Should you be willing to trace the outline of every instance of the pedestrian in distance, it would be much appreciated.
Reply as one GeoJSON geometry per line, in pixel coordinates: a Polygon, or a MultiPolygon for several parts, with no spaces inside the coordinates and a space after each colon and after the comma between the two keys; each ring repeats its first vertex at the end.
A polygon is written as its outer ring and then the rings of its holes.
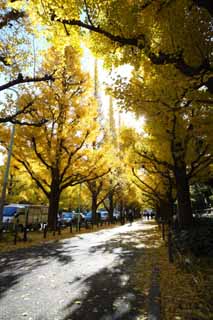
{"type": "Polygon", "coordinates": [[[131,209],[128,214],[128,219],[131,227],[133,220],[133,213],[131,209]]]}

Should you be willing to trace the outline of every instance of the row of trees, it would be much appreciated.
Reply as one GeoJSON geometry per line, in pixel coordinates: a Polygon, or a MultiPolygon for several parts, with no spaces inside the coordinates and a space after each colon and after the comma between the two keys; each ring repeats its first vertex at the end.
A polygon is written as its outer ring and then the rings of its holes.
{"type": "MultiPolygon", "coordinates": [[[[103,189],[105,182],[102,177],[110,173],[113,167],[112,160],[110,156],[113,147],[107,146],[107,141],[103,141],[102,133],[98,124],[97,104],[90,89],[88,75],[81,72],[80,65],[80,61],[75,50],[70,47],[66,47],[63,55],[56,50],[52,48],[48,50],[47,55],[48,59],[44,59],[42,68],[45,73],[57,66],[55,73],[55,81],[47,83],[44,82],[34,86],[33,90],[24,87],[17,104],[30,103],[33,110],[33,114],[30,113],[18,115],[27,123],[39,123],[43,122],[39,128],[31,125],[20,125],[16,127],[15,141],[13,149],[13,156],[16,166],[21,165],[45,196],[49,205],[49,214],[48,223],[49,227],[55,229],[56,225],[57,215],[59,211],[59,203],[62,192],[68,188],[85,182],[92,195],[92,207],[95,220],[98,205],[107,197],[110,192],[106,190],[102,200],[98,199],[99,194],[103,189]]],[[[8,137],[6,127],[2,127],[2,144],[7,145],[8,137]]]]}
{"type": "Polygon", "coordinates": [[[152,72],[153,77],[145,78],[141,78],[144,71],[138,70],[133,75],[130,84],[118,83],[115,93],[123,106],[132,106],[140,115],[141,109],[147,119],[146,126],[146,134],[142,137],[132,135],[131,153],[134,154],[134,163],[132,163],[132,168],[138,187],[142,189],[143,194],[154,202],[158,209],[163,212],[164,217],[170,212],[170,221],[173,214],[174,202],[177,198],[179,218],[179,222],[182,227],[188,226],[192,224],[192,211],[190,199],[190,185],[201,179],[207,181],[212,174],[211,170],[212,156],[212,96],[205,90],[195,90],[189,86],[188,81],[181,74],[177,75],[175,71],[170,67],[164,68],[159,72],[149,65],[149,72],[152,72]],[[158,85],[163,83],[163,87],[158,85]]]}
{"type": "MultiPolygon", "coordinates": [[[[52,46],[43,54],[41,66],[37,72],[45,77],[25,77],[20,73],[21,68],[28,68],[29,50],[22,52],[22,45],[26,45],[31,35],[31,30],[27,30],[29,19],[25,13],[16,9],[9,8],[5,1],[2,5],[2,32],[5,42],[3,49],[9,46],[4,28],[15,28],[14,33],[19,28],[24,28],[22,41],[15,53],[8,49],[2,64],[1,74],[7,79],[15,77],[0,87],[2,91],[19,84],[16,90],[18,97],[14,102],[14,96],[8,94],[3,97],[3,108],[1,112],[1,122],[5,124],[1,128],[1,145],[5,147],[5,153],[10,137],[10,128],[8,121],[16,125],[16,129],[13,150],[13,157],[8,188],[7,201],[14,202],[48,203],[49,207],[49,216],[48,223],[50,228],[55,229],[60,202],[63,207],[72,208],[79,206],[76,200],[80,195],[74,196],[76,190],[75,186],[82,185],[82,191],[86,196],[85,207],[92,207],[93,217],[95,221],[97,208],[101,204],[107,206],[112,220],[115,203],[119,203],[122,194],[129,206],[131,201],[121,187],[121,180],[116,174],[118,163],[117,150],[107,130],[100,129],[97,101],[93,94],[93,86],[87,74],[81,71],[80,58],[80,52],[69,45],[65,46],[52,46]],[[13,53],[20,55],[20,63],[15,63],[11,58],[13,53]],[[23,84],[33,81],[33,86],[23,84]],[[118,202],[118,192],[120,198],[118,202]]],[[[11,38],[14,44],[18,39],[12,31],[11,38]]]]}
{"type": "MultiPolygon", "coordinates": [[[[23,1],[14,1],[12,9],[7,9],[4,14],[16,22],[24,18],[34,26],[36,30],[41,29],[48,37],[55,48],[45,59],[41,73],[55,80],[47,85],[39,84],[36,89],[22,96],[22,106],[29,105],[32,110],[24,116],[25,123],[39,124],[42,118],[43,125],[39,131],[32,127],[21,127],[19,136],[27,141],[25,147],[16,151],[15,155],[36,182],[48,199],[59,199],[61,192],[70,185],[86,182],[89,190],[99,190],[103,184],[97,177],[105,174],[113,166],[103,167],[105,153],[100,154],[100,147],[96,148],[99,135],[94,119],[97,119],[95,103],[82,93],[85,88],[82,77],[72,78],[76,64],[75,54],[68,44],[72,40],[72,46],[79,50],[79,39],[86,39],[88,45],[95,54],[101,56],[109,67],[130,63],[134,68],[131,79],[128,83],[119,78],[115,81],[112,93],[118,100],[121,107],[146,116],[146,133],[141,136],[130,130],[124,130],[122,149],[129,156],[122,159],[128,168],[128,181],[132,180],[130,173],[135,177],[134,182],[148,204],[155,207],[160,214],[170,220],[175,199],[177,199],[179,224],[183,228],[192,225],[192,212],[190,198],[190,185],[198,180],[211,176],[212,150],[212,99],[213,85],[212,36],[212,10],[209,1],[178,0],[174,1],[137,1],[70,1],[32,0],[27,2],[23,1]],[[40,161],[39,169],[43,168],[42,179],[37,179],[35,155],[40,161]],[[66,138],[71,129],[75,133],[67,145],[66,138]],[[77,111],[74,118],[70,109],[77,111]],[[101,171],[96,170],[100,162],[101,171]],[[43,147],[37,142],[43,140],[43,147]],[[72,163],[77,158],[76,166],[72,163]],[[85,104],[91,107],[85,109],[85,104]],[[24,160],[19,155],[24,154],[24,160]],[[28,134],[32,137],[27,140],[28,134]]],[[[109,178],[110,193],[107,198],[112,194],[116,179],[109,178]]],[[[21,84],[24,77],[20,73],[17,78],[21,84]]],[[[5,67],[7,63],[3,54],[1,61],[5,67]]],[[[120,157],[112,157],[114,164],[120,157]]],[[[97,203],[94,192],[94,210],[97,203]]],[[[116,153],[108,150],[107,155],[116,153]]],[[[54,212],[55,204],[49,209],[54,212]]],[[[7,8],[5,0],[3,9],[7,8]]]]}

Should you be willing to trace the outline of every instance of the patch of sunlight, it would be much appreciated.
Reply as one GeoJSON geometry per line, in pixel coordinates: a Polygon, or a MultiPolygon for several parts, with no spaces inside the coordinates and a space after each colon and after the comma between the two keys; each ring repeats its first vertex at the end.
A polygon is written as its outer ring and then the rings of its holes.
{"type": "Polygon", "coordinates": [[[147,315],[140,315],[140,316],[135,319],[137,320],[148,320],[148,319],[147,315]]]}
{"type": "Polygon", "coordinates": [[[136,240],[131,238],[133,237],[126,239],[124,239],[120,242],[123,244],[129,244],[131,240],[132,241],[134,241],[136,240]]]}
{"type": "Polygon", "coordinates": [[[126,234],[122,235],[122,238],[128,239],[132,239],[132,235],[124,235],[126,234]]]}
{"type": "Polygon", "coordinates": [[[128,283],[130,276],[126,274],[123,274],[120,276],[121,286],[124,286],[128,283]]]}
{"type": "Polygon", "coordinates": [[[156,241],[154,242],[145,244],[145,248],[149,249],[154,248],[160,248],[162,244],[160,241],[156,241]]]}
{"type": "Polygon", "coordinates": [[[120,319],[122,315],[123,316],[130,311],[131,307],[131,302],[135,300],[136,299],[135,295],[131,293],[127,293],[127,294],[117,298],[114,302],[113,305],[113,309],[115,309],[115,313],[113,315],[113,319],[120,319]]]}
{"type": "Polygon", "coordinates": [[[116,248],[114,249],[113,250],[114,255],[115,254],[119,254],[122,253],[122,248],[116,248]]]}
{"type": "Polygon", "coordinates": [[[143,242],[142,244],[139,244],[134,247],[138,249],[142,248],[146,248],[146,246],[143,242]]]}

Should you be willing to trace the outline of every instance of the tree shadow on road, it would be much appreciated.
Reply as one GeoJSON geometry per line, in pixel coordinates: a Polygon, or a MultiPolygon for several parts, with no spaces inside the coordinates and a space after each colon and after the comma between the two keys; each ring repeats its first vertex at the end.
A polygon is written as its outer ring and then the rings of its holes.
{"type": "Polygon", "coordinates": [[[70,250],[64,248],[64,243],[56,241],[41,246],[37,246],[29,248],[19,249],[15,251],[6,253],[1,253],[0,258],[0,298],[9,290],[14,286],[19,283],[22,277],[39,267],[48,264],[49,261],[54,259],[62,264],[66,264],[71,262],[74,260],[70,254],[70,250]]]}
{"type": "Polygon", "coordinates": [[[65,315],[62,320],[114,320],[118,319],[127,320],[131,320],[142,319],[147,319],[145,303],[147,303],[147,299],[151,301],[149,296],[149,292],[144,292],[135,287],[131,279],[135,278],[135,267],[139,258],[143,255],[145,251],[152,251],[148,253],[151,254],[158,248],[145,248],[142,238],[147,241],[151,233],[147,231],[134,232],[134,238],[132,232],[124,234],[120,238],[109,241],[104,245],[96,246],[91,249],[91,254],[98,251],[112,253],[116,254],[116,259],[111,268],[105,268],[84,280],[82,284],[86,289],[78,300],[71,301],[64,309],[65,315]],[[140,317],[144,314],[144,318],[140,317]]]}

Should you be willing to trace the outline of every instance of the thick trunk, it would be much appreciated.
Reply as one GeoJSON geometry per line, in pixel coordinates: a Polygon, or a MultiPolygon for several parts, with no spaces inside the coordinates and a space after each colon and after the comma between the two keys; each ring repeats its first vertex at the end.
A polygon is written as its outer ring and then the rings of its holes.
{"type": "Polygon", "coordinates": [[[97,221],[97,198],[95,194],[93,194],[92,197],[92,222],[95,224],[97,221]]]}
{"type": "Polygon", "coordinates": [[[123,202],[121,199],[120,204],[120,220],[121,224],[124,224],[125,223],[124,218],[124,209],[123,202]]]}
{"type": "Polygon", "coordinates": [[[114,203],[113,200],[113,193],[112,190],[109,194],[109,219],[111,223],[113,220],[114,203]]]}
{"type": "Polygon", "coordinates": [[[181,228],[186,228],[192,225],[193,218],[190,197],[189,186],[189,182],[187,176],[186,169],[186,165],[182,162],[181,165],[176,165],[175,168],[175,176],[177,192],[178,212],[178,221],[181,228]]]}
{"type": "Polygon", "coordinates": [[[59,206],[59,202],[60,194],[58,185],[56,185],[53,183],[52,182],[52,186],[49,199],[49,203],[48,220],[48,227],[52,230],[56,230],[57,224],[57,217],[59,206]]]}
{"type": "Polygon", "coordinates": [[[161,200],[160,203],[159,210],[159,214],[165,223],[169,223],[171,220],[173,211],[172,207],[172,203],[167,199],[168,200],[161,200]]]}

